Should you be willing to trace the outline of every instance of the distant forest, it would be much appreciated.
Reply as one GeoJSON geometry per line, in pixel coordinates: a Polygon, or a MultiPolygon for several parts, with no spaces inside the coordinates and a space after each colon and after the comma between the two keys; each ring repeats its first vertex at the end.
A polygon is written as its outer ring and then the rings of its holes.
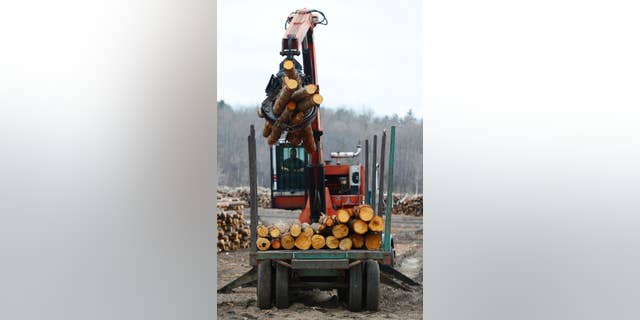
{"type": "MultiPolygon", "coordinates": [[[[323,140],[324,159],[329,159],[330,151],[355,151],[359,141],[362,147],[360,161],[364,164],[364,151],[365,139],[369,139],[370,149],[370,162],[374,134],[378,135],[378,158],[380,154],[380,146],[383,129],[387,129],[386,158],[384,166],[388,167],[390,129],[391,125],[396,125],[396,138],[394,176],[394,192],[422,193],[422,165],[423,161],[422,138],[423,120],[415,117],[411,111],[404,115],[376,116],[372,111],[358,112],[344,108],[333,109],[321,108],[321,119],[324,133],[323,140]]],[[[268,144],[261,134],[265,119],[258,118],[255,107],[232,107],[222,100],[218,102],[217,162],[218,184],[232,187],[249,185],[247,136],[249,135],[249,125],[254,124],[256,130],[258,186],[270,187],[269,170],[270,161],[268,144]]]]}

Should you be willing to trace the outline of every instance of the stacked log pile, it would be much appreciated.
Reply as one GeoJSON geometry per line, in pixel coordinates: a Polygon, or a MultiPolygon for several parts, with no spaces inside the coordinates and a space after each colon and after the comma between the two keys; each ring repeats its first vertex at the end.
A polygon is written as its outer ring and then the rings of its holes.
{"type": "MultiPolygon", "coordinates": [[[[248,207],[250,204],[250,191],[249,187],[240,187],[234,188],[223,186],[218,186],[217,193],[217,197],[218,201],[229,198],[246,202],[248,207]]],[[[257,193],[258,197],[258,207],[263,208],[269,208],[270,206],[271,193],[269,188],[258,187],[257,193]]]]}
{"type": "MultiPolygon", "coordinates": [[[[301,77],[297,71],[293,60],[285,60],[282,65],[285,73],[281,79],[282,86],[278,94],[273,103],[272,108],[274,115],[278,117],[276,121],[272,123],[265,121],[265,125],[263,129],[263,135],[267,140],[270,146],[275,144],[280,138],[287,126],[293,126],[300,125],[313,107],[318,106],[322,103],[323,98],[319,93],[319,87],[315,84],[308,84],[303,86],[301,77]]],[[[307,153],[311,153],[315,151],[317,147],[314,138],[313,131],[310,124],[301,129],[287,132],[285,138],[291,144],[296,146],[302,143],[307,153]]],[[[263,115],[259,113],[259,116],[263,117],[263,115]]]]}
{"type": "Polygon", "coordinates": [[[393,200],[394,202],[392,210],[392,214],[408,215],[413,216],[423,216],[423,194],[393,194],[393,200]]]}
{"type": "Polygon", "coordinates": [[[382,232],[384,228],[384,221],[382,217],[376,216],[372,208],[368,205],[363,205],[352,208],[338,210],[336,215],[332,216],[322,215],[318,223],[308,224],[295,223],[291,224],[262,225],[258,226],[256,243],[258,250],[277,250],[281,249],[288,250],[330,249],[349,250],[353,249],[368,250],[379,250],[382,242],[382,232]]]}
{"type": "Polygon", "coordinates": [[[250,228],[243,216],[243,209],[246,205],[246,202],[235,199],[227,198],[223,199],[219,199],[217,206],[217,222],[218,242],[217,244],[218,252],[235,250],[249,247],[250,239],[250,228]]]}

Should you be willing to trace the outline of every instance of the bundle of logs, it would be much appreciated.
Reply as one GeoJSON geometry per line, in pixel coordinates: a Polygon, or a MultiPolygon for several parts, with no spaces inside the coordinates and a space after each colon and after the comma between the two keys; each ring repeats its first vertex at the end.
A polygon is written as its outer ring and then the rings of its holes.
{"type": "MultiPolygon", "coordinates": [[[[225,186],[218,186],[217,191],[217,197],[218,201],[229,198],[244,201],[249,205],[251,204],[250,197],[250,191],[249,187],[238,187],[234,188],[225,186]]],[[[265,208],[270,208],[271,195],[270,188],[258,187],[257,193],[258,199],[258,207],[265,208]]]]}
{"type": "Polygon", "coordinates": [[[384,221],[381,216],[377,216],[369,205],[362,205],[352,208],[338,210],[334,216],[322,215],[317,223],[309,224],[304,224],[295,223],[287,225],[283,224],[269,225],[270,226],[261,225],[257,226],[257,238],[256,243],[258,250],[277,250],[282,249],[286,250],[333,249],[347,250],[356,249],[379,250],[382,242],[381,234],[384,229],[384,221]]]}
{"type": "Polygon", "coordinates": [[[250,229],[243,216],[242,212],[246,202],[233,199],[223,199],[218,200],[217,209],[217,222],[218,242],[217,244],[218,252],[236,250],[242,248],[248,248],[250,241],[250,229]]]}
{"type": "MultiPolygon", "coordinates": [[[[296,69],[293,60],[285,60],[283,63],[284,75],[282,79],[282,86],[272,106],[273,113],[279,118],[273,123],[266,121],[263,131],[263,135],[267,140],[270,146],[275,144],[280,138],[286,126],[293,126],[300,125],[303,121],[306,115],[311,111],[314,106],[318,106],[322,103],[323,97],[318,93],[319,87],[315,84],[308,84],[302,87],[302,80],[296,69]]],[[[303,143],[306,153],[313,153],[316,149],[313,131],[310,124],[299,130],[288,131],[286,135],[286,140],[293,145],[297,146],[303,143]]]]}
{"type": "Polygon", "coordinates": [[[423,194],[397,194],[393,193],[393,199],[394,203],[393,204],[392,213],[395,214],[415,216],[423,216],[423,194]]]}

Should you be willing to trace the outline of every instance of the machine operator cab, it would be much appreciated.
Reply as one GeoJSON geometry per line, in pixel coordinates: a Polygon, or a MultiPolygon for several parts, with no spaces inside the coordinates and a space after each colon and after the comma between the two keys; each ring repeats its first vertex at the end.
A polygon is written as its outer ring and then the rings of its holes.
{"type": "MultiPolygon", "coordinates": [[[[277,143],[270,147],[271,169],[271,207],[283,209],[301,209],[305,207],[305,191],[306,187],[305,170],[310,161],[309,156],[305,151],[303,146],[294,146],[284,139],[280,139],[277,143]]],[[[332,152],[331,157],[335,162],[329,160],[324,162],[325,179],[324,183],[331,196],[331,203],[338,207],[344,205],[351,206],[360,204],[364,198],[363,167],[356,159],[360,152],[359,146],[357,152],[332,152]]]]}
{"type": "Polygon", "coordinates": [[[305,186],[304,169],[309,164],[309,159],[302,146],[294,146],[282,139],[271,147],[271,175],[272,207],[286,209],[296,209],[304,207],[305,186]]]}

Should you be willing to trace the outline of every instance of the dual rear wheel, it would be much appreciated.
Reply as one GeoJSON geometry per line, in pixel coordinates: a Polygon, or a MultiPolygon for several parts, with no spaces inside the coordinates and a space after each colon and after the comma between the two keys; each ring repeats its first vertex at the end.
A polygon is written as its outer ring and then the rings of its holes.
{"type": "MultiPolygon", "coordinates": [[[[377,261],[372,260],[368,260],[354,266],[348,270],[347,279],[347,288],[338,290],[340,298],[344,298],[350,311],[358,312],[364,310],[377,311],[379,307],[380,283],[380,269],[377,261]]],[[[289,305],[289,284],[290,272],[289,268],[279,264],[275,264],[275,269],[269,260],[259,261],[258,268],[257,295],[257,303],[259,308],[264,309],[272,308],[274,299],[276,308],[287,308],[289,305]]]]}

